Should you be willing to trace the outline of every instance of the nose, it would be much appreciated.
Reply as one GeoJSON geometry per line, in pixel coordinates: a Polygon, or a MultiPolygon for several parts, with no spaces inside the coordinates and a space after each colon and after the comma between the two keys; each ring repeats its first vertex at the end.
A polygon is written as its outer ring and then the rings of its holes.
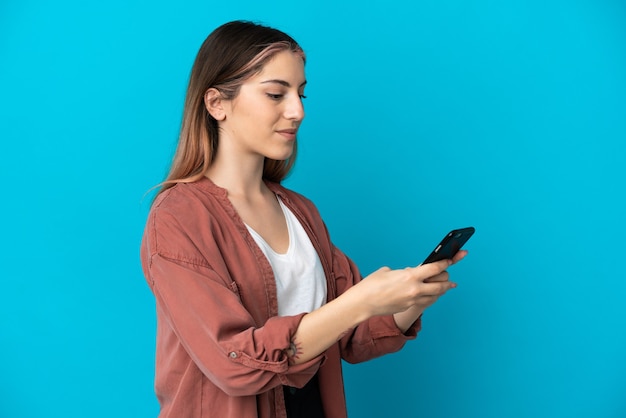
{"type": "Polygon", "coordinates": [[[305,117],[304,109],[301,97],[297,95],[286,103],[285,114],[285,118],[295,121],[300,121],[305,117]]]}

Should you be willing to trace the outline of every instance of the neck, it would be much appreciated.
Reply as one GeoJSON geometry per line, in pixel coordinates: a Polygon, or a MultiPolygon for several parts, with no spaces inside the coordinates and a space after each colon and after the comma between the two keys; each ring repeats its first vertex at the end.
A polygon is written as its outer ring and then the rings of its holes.
{"type": "Polygon", "coordinates": [[[215,184],[227,190],[230,196],[235,196],[248,197],[255,196],[265,191],[266,187],[262,177],[263,176],[264,158],[259,156],[244,156],[218,152],[208,171],[205,175],[215,184]]]}

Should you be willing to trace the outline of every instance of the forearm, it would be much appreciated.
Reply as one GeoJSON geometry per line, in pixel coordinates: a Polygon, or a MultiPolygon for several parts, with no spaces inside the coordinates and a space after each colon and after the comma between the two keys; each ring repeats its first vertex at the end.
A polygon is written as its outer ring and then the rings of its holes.
{"type": "Polygon", "coordinates": [[[394,270],[384,267],[371,274],[364,280],[349,289],[336,299],[303,317],[292,339],[291,347],[285,349],[290,357],[291,364],[299,364],[314,358],[323,352],[356,326],[374,316],[393,315],[396,326],[404,333],[409,329],[427,307],[431,305],[445,292],[456,285],[448,281],[448,275],[445,270],[451,263],[449,259],[413,268],[394,270]],[[430,283],[424,280],[431,278],[430,283]]]}
{"type": "Polygon", "coordinates": [[[291,364],[300,364],[312,359],[319,355],[344,336],[349,331],[371,316],[353,292],[348,291],[344,294],[303,317],[292,339],[292,345],[288,351],[291,364]]]}
{"type": "Polygon", "coordinates": [[[404,333],[409,329],[422,314],[424,310],[422,307],[414,306],[405,311],[397,313],[393,315],[395,323],[400,330],[404,333]]]}

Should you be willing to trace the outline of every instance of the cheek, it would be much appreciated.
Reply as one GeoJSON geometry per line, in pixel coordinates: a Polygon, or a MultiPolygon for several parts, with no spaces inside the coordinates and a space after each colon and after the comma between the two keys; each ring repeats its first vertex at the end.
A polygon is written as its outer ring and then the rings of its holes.
{"type": "Polygon", "coordinates": [[[280,118],[280,112],[274,107],[267,106],[263,107],[258,107],[253,114],[252,112],[251,115],[254,119],[260,123],[267,125],[272,125],[276,123],[280,118]]]}
{"type": "Polygon", "coordinates": [[[275,103],[271,102],[265,97],[248,97],[246,101],[238,103],[238,107],[235,108],[238,118],[238,123],[246,124],[246,129],[253,129],[257,130],[264,129],[269,129],[280,120],[281,116],[280,106],[275,103]]]}

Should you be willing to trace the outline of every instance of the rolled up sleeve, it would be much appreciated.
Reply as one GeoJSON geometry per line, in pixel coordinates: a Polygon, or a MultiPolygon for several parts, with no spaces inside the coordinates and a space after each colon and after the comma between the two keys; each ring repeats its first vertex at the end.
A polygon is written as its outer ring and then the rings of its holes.
{"type": "Polygon", "coordinates": [[[258,326],[242,304],[235,286],[227,285],[208,267],[169,258],[156,254],[151,257],[149,272],[152,289],[160,309],[161,321],[165,321],[199,369],[217,386],[226,393],[232,396],[252,395],[261,393],[282,384],[301,387],[315,374],[322,360],[323,355],[301,365],[290,365],[285,351],[289,346],[292,337],[298,327],[303,315],[270,318],[265,324],[258,326]]]}

